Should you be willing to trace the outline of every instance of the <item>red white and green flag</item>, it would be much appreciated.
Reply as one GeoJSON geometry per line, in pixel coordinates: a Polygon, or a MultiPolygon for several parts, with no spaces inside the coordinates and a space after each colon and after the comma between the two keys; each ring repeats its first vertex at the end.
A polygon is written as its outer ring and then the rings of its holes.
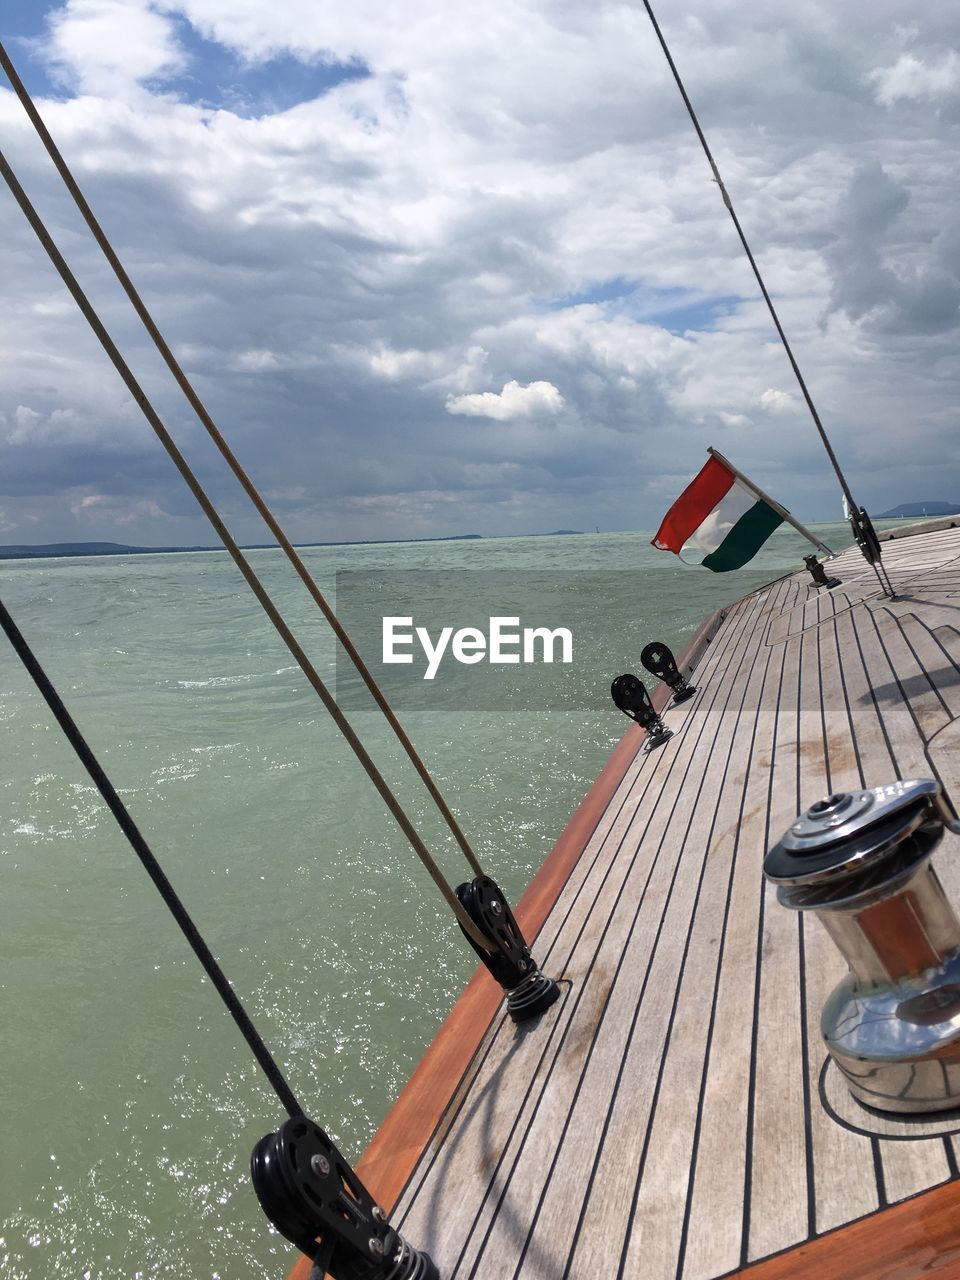
{"type": "MultiPolygon", "coordinates": [[[[656,548],[673,552],[687,563],[698,563],[715,572],[725,572],[740,568],[750,560],[785,518],[784,510],[746,483],[744,478],[712,451],[711,456],[703,468],[668,511],[652,543],[656,548]]],[[[806,531],[802,530],[814,543],[819,541],[806,531]]]]}

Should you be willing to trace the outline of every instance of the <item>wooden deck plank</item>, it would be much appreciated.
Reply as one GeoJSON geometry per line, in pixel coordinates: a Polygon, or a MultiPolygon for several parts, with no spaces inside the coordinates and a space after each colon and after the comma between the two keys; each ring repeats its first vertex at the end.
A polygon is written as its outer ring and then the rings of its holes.
{"type": "MultiPolygon", "coordinates": [[[[612,857],[635,810],[641,774],[646,767],[644,786],[648,786],[657,764],[657,756],[648,762],[643,754],[636,754],[636,745],[630,748],[630,739],[634,737],[642,741],[642,734],[629,729],[622,745],[632,752],[632,761],[597,821],[588,817],[594,824],[584,845],[582,854],[566,879],[566,900],[572,903],[565,917],[555,910],[538,933],[536,926],[527,930],[528,938],[536,937],[536,955],[547,971],[553,973],[553,945],[561,919],[570,923],[569,913],[580,905],[580,917],[584,914],[583,908],[595,899],[597,878],[609,873],[612,857]]],[[[453,1122],[464,1091],[469,1086],[465,1082],[447,1107],[433,1140],[439,1143],[453,1122]]],[[[716,663],[722,660],[727,640],[721,640],[710,652],[701,669],[703,679],[709,679],[716,663]]],[[[701,633],[711,634],[709,623],[695,636],[687,653],[699,658],[701,633]]],[[[502,1014],[485,1038],[490,1042],[494,1035],[510,1029],[512,1025],[504,1020],[502,1014]]],[[[527,891],[516,913],[522,925],[529,914],[529,901],[531,894],[527,891]]],[[[478,1047],[477,1062],[471,1078],[474,1082],[490,1045],[478,1047]]],[[[359,1168],[369,1179],[370,1165],[366,1154],[359,1168]]],[[[396,1204],[400,1187],[392,1196],[382,1192],[385,1203],[396,1204]]],[[[487,971],[480,969],[472,982],[485,983],[487,971]]],[[[379,1176],[379,1168],[373,1166],[374,1177],[379,1176]]],[[[579,812],[570,825],[575,828],[579,812]]],[[[655,695],[655,702],[665,701],[655,695]]],[[[411,1195],[416,1189],[407,1187],[411,1195]]],[[[448,1042],[450,1037],[440,1036],[448,1042]]]]}
{"type": "MultiPolygon", "coordinates": [[[[535,1114],[523,1134],[520,1149],[511,1154],[511,1201],[532,1226],[538,1221],[541,1192],[561,1163],[562,1135],[577,1107],[581,1131],[595,1133],[595,1120],[584,1121],[584,1109],[599,1098],[602,1109],[610,1095],[609,1088],[596,1090],[592,1083],[595,1073],[610,1065],[605,1048],[612,1033],[615,1045],[622,1044],[628,1008],[656,935],[658,921],[670,896],[676,862],[666,841],[677,817],[677,803],[697,774],[702,747],[707,745],[723,719],[722,678],[702,701],[693,702],[686,731],[662,749],[662,759],[674,758],[668,781],[647,815],[641,813],[624,846],[630,863],[610,911],[596,912],[595,929],[582,947],[589,955],[589,968],[584,972],[587,956],[567,972],[583,993],[582,1007],[577,1005],[561,1072],[552,1081],[551,1098],[535,1114]],[[520,1157],[533,1174],[517,1184],[514,1167],[520,1157]],[[634,940],[631,965],[624,964],[628,941],[634,940]],[[584,1085],[583,1072],[591,1068],[591,1084],[584,1085]]],[[[499,1209],[504,1192],[487,1202],[487,1220],[479,1225],[462,1264],[465,1268],[481,1255],[496,1257],[506,1245],[507,1223],[499,1209]]],[[[747,626],[732,650],[731,663],[741,659],[750,633],[747,626]]],[[[576,1151],[576,1168],[583,1169],[584,1151],[576,1151]]],[[[755,618],[758,606],[752,605],[750,615],[755,618]]]]}
{"type": "MultiPolygon", "coordinates": [[[[563,1094],[564,1082],[574,1078],[587,1044],[569,1035],[568,1019],[579,1011],[582,1022],[595,1021],[608,992],[607,976],[595,967],[597,939],[608,928],[624,890],[639,839],[634,826],[654,837],[669,826],[685,774],[700,739],[678,737],[645,762],[648,773],[659,782],[649,815],[642,813],[637,824],[638,801],[627,808],[625,828],[610,852],[609,866],[616,866],[616,874],[609,876],[601,863],[592,873],[587,891],[582,895],[584,912],[570,914],[563,894],[556,907],[565,919],[557,944],[566,956],[559,968],[555,962],[550,971],[576,983],[576,995],[568,1008],[558,1009],[555,1020],[562,1021],[557,1047],[552,1046],[539,1077],[514,1110],[501,1105],[493,1117],[472,1115],[460,1124],[458,1149],[442,1170],[444,1195],[450,1178],[456,1180],[461,1169],[463,1178],[476,1180],[478,1167],[487,1170],[485,1189],[462,1247],[470,1248],[478,1234],[482,1243],[485,1225],[497,1213],[515,1161],[525,1149],[528,1159],[540,1132],[536,1123],[544,1091],[563,1094]],[[552,1073],[568,1036],[572,1046],[564,1052],[562,1078],[552,1073]]],[[[725,644],[742,647],[741,634],[748,614],[758,611],[756,605],[743,607],[739,616],[730,619],[726,636],[719,643],[717,664],[722,672],[725,644]]],[[[477,1086],[478,1091],[491,1090],[502,1071],[505,1050],[503,1044],[492,1053],[477,1086]]],[[[431,1223],[428,1246],[439,1250],[443,1243],[443,1222],[431,1223]]],[[[423,1194],[429,1199],[439,1185],[438,1171],[432,1170],[423,1194]]],[[[706,704],[713,707],[716,691],[707,694],[706,704]]],[[[618,932],[614,945],[622,949],[622,937],[618,932]]]]}
{"type": "MultiPolygon", "coordinates": [[[[747,1258],[762,1257],[808,1237],[811,1225],[812,1199],[804,1106],[802,1008],[800,985],[800,923],[796,914],[779,909],[773,887],[766,883],[755,964],[759,977],[759,1004],[753,1036],[752,1114],[748,1137],[751,1155],[745,1194],[749,1215],[747,1258]]],[[[801,639],[787,646],[783,674],[776,702],[765,709],[771,746],[768,769],[769,790],[764,824],[758,833],[761,853],[771,839],[775,841],[797,814],[800,755],[798,747],[798,706],[801,639]]]]}
{"type": "MultiPolygon", "coordinates": [[[[753,654],[729,679],[723,723],[710,745],[699,790],[677,833],[677,877],[644,996],[637,1000],[633,1016],[642,1034],[630,1038],[625,1054],[612,1038],[621,1064],[619,1086],[605,1125],[606,1142],[594,1165],[595,1192],[580,1223],[571,1270],[575,1275],[594,1262],[590,1221],[598,1208],[610,1217],[612,1265],[624,1258],[628,1272],[638,1249],[649,1258],[676,1256],[682,1224],[682,1209],[689,1172],[689,1150],[696,1119],[696,1097],[689,1085],[702,1068],[709,1003],[705,975],[716,971],[719,936],[715,917],[707,922],[707,930],[696,930],[699,909],[705,899],[722,908],[732,844],[728,844],[725,855],[713,842],[735,818],[722,812],[722,801],[729,778],[733,743],[739,730],[752,736],[752,723],[741,714],[755,672],[753,654]],[[605,1193],[604,1165],[635,1155],[638,1172],[626,1214],[619,1214],[605,1193]],[[651,1095],[646,1124],[636,1103],[636,1092],[649,1080],[651,1095]],[[661,1003],[667,1017],[660,1036],[660,996],[673,997],[661,1003]],[[666,1114],[673,1124],[668,1134],[656,1122],[666,1114]],[[669,1233],[676,1239],[671,1248],[663,1238],[669,1233]],[[678,1162],[678,1153],[687,1147],[687,1155],[678,1162]],[[678,1014],[687,1024],[677,1027],[678,1014]],[[696,1000],[685,998],[693,990],[696,1000]]],[[[557,1219],[562,1215],[563,1191],[557,1186],[554,1197],[557,1219]]]]}
{"type": "MultiPolygon", "coordinates": [[[[705,1078],[728,918],[739,845],[739,835],[766,671],[772,658],[769,652],[759,657],[735,695],[741,700],[712,817],[708,805],[689,834],[685,856],[696,862],[699,844],[706,850],[686,944],[687,948],[668,1049],[662,1061],[653,1122],[648,1131],[649,1154],[639,1170],[634,1194],[636,1203],[625,1261],[628,1275],[641,1267],[650,1280],[669,1280],[686,1266],[684,1256],[691,1178],[701,1126],[700,1096],[705,1078]]],[[[710,1241],[710,1255],[699,1262],[701,1276],[724,1270],[724,1255],[715,1238],[710,1241]]],[[[753,878],[757,885],[755,850],[743,849],[742,865],[753,863],[753,878]]],[[[734,1222],[735,1248],[739,1252],[742,1223],[734,1222]]],[[[723,1178],[731,1176],[728,1161],[723,1161],[723,1178]]],[[[747,1115],[744,1095],[743,1121],[747,1115]]],[[[685,1274],[696,1275],[691,1266],[685,1274]]]]}
{"type": "MultiPolygon", "coordinates": [[[[700,1130],[695,1154],[693,1182],[688,1198],[687,1227],[679,1261],[684,1277],[724,1273],[738,1265],[744,1258],[746,1200],[739,1211],[730,1213],[730,1185],[745,1187],[747,1180],[747,1137],[751,1078],[744,1029],[753,1026],[756,983],[744,981],[742,974],[754,972],[764,880],[758,873],[759,842],[750,838],[753,825],[766,811],[770,781],[760,761],[769,762],[769,739],[759,739],[759,723],[746,758],[746,780],[739,823],[733,833],[736,861],[728,916],[723,926],[723,962],[718,972],[712,1033],[705,1059],[706,1072],[701,1084],[700,1130]]],[[[784,648],[770,652],[759,691],[761,703],[767,704],[778,695],[781,682],[784,648]]]]}
{"type": "Polygon", "coordinates": [[[926,621],[912,612],[904,614],[897,619],[905,640],[915,655],[932,687],[947,713],[948,720],[956,719],[960,714],[960,663],[950,652],[937,633],[937,615],[926,621]]]}

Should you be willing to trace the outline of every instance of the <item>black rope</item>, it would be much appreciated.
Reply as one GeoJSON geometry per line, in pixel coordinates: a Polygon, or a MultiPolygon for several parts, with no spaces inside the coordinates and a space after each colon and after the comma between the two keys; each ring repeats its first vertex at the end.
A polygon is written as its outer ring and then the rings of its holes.
{"type": "Polygon", "coordinates": [[[129,813],[34,654],[4,605],[0,599],[0,625],[49,707],[63,732],[78,756],[176,921],[290,1117],[303,1116],[303,1109],[219,965],[166,876],[129,813]]]}
{"type": "Polygon", "coordinates": [[[649,0],[642,0],[689,115],[740,240],[794,373],[802,394],[852,512],[856,512],[857,506],[828,437],[781,323],[777,312],[726,189],[694,109],[652,9],[649,0]]]}

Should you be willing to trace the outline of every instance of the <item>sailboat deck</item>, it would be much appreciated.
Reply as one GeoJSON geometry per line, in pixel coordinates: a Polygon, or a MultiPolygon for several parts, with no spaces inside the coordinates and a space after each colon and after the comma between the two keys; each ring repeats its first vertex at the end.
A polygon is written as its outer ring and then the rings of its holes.
{"type": "MultiPolygon", "coordinates": [[[[664,716],[675,735],[659,750],[635,755],[548,915],[533,948],[542,969],[562,982],[562,999],[535,1024],[518,1030],[500,1007],[398,1201],[391,1220],[419,1247],[430,1252],[445,1280],[583,1277],[703,1278],[721,1276],[959,1176],[960,1118],[886,1120],[854,1105],[827,1065],[817,1023],[825,996],[842,975],[845,963],[816,920],[782,909],[760,873],[763,854],[801,810],[827,793],[914,776],[934,776],[960,794],[960,529],[949,528],[884,544],[884,559],[900,598],[883,598],[873,572],[853,548],[830,566],[843,585],[818,593],[806,572],[790,576],[730,607],[696,671],[697,697],[664,716]]],[[[947,836],[935,862],[949,894],[960,901],[956,838],[947,836]]]]}

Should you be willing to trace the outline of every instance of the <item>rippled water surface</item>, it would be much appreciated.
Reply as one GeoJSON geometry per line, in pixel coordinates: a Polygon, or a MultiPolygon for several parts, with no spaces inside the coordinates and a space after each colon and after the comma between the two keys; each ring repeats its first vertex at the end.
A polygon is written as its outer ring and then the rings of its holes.
{"type": "MultiPolygon", "coordinates": [[[[0,562],[0,594],[33,645],[311,1114],[326,1125],[351,1159],[360,1153],[472,971],[471,958],[441,899],[232,565],[219,552],[177,555],[0,562]]],[[[4,756],[0,781],[0,1091],[0,1266],[5,1277],[275,1278],[286,1274],[292,1251],[267,1228],[248,1181],[249,1150],[284,1115],[161,902],[5,641],[0,641],[0,715],[4,756]]],[[[596,707],[584,713],[419,711],[404,720],[489,870],[516,902],[626,726],[607,696],[612,670],[596,671],[596,707]]],[[[642,569],[647,587],[614,622],[601,615],[594,622],[609,654],[612,627],[627,670],[650,637],[681,645],[711,609],[798,565],[803,541],[781,529],[748,570],[716,576],[651,550],[645,533],[311,549],[303,554],[323,587],[331,591],[337,569],[642,569]]],[[[455,883],[467,869],[378,713],[370,708],[354,720],[455,883]]],[[[278,552],[250,553],[322,672],[332,679],[335,653],[321,618],[278,552]]],[[[846,530],[821,527],[844,546],[846,530]]]]}

